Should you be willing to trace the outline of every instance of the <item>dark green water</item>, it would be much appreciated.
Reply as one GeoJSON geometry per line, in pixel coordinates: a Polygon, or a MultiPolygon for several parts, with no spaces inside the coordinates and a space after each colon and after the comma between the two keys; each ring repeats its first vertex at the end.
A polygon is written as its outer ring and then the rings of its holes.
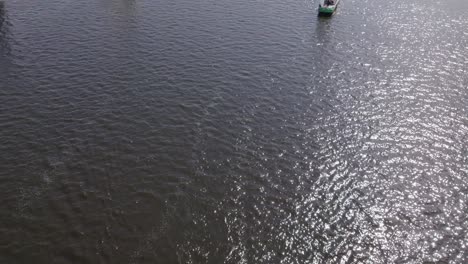
{"type": "Polygon", "coordinates": [[[468,255],[468,2],[464,0],[437,1],[433,0],[343,0],[334,18],[317,18],[318,2],[299,0],[216,0],[80,0],[0,0],[0,263],[406,263],[467,263],[468,255]]]}

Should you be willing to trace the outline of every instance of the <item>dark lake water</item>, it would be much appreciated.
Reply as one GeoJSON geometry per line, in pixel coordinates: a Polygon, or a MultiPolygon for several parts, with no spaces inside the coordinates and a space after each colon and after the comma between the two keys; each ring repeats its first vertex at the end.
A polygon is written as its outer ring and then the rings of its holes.
{"type": "Polygon", "coordinates": [[[334,18],[317,18],[318,1],[300,0],[40,0],[0,0],[0,263],[229,263],[468,263],[468,0],[343,0],[334,18]]]}

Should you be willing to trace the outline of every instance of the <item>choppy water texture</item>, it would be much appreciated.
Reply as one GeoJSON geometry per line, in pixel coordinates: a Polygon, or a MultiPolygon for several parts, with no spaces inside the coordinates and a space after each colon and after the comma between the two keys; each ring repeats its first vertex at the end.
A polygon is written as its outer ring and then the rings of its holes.
{"type": "Polygon", "coordinates": [[[0,263],[468,263],[468,2],[464,0],[344,0],[333,18],[317,18],[317,2],[282,0],[137,0],[6,0],[0,1],[0,263]]]}

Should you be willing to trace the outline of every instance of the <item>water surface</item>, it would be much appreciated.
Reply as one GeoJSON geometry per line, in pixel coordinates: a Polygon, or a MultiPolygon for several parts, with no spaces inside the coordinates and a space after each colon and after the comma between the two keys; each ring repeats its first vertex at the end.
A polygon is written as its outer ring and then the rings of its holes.
{"type": "Polygon", "coordinates": [[[217,0],[134,1],[130,0],[9,0],[0,2],[0,247],[0,263],[466,263],[468,257],[468,2],[461,0],[371,1],[343,0],[334,18],[317,18],[317,2],[282,0],[217,0]]]}

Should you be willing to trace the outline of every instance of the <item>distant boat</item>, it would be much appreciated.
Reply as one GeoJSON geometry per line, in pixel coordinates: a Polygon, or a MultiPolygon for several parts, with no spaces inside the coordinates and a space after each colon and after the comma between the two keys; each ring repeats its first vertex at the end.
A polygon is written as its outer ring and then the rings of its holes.
{"type": "Polygon", "coordinates": [[[319,11],[318,9],[319,15],[327,16],[331,16],[336,10],[340,1],[341,0],[324,0],[323,2],[319,4],[319,11]]]}

